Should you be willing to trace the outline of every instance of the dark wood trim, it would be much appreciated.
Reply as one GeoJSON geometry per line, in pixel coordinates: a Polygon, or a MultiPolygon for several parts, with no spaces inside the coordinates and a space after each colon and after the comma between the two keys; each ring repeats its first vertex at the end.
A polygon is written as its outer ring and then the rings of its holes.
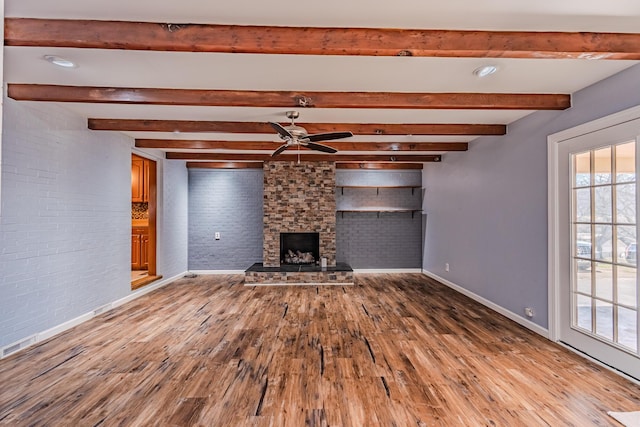
{"type": "MultiPolygon", "coordinates": [[[[214,149],[237,150],[275,150],[282,143],[279,141],[269,141],[265,142],[257,141],[222,141],[200,140],[175,140],[153,139],[136,139],[135,146],[139,148],[148,148],[174,150],[187,149],[214,149]]],[[[412,151],[468,151],[468,143],[464,142],[452,143],[430,142],[393,143],[381,142],[358,142],[336,141],[328,141],[327,144],[340,151],[391,151],[395,152],[412,151]]]]}
{"type": "MultiPolygon", "coordinates": [[[[88,118],[88,128],[94,130],[125,131],[162,132],[202,132],[275,134],[272,127],[268,123],[256,122],[206,121],[170,120],[118,119],[88,118]]],[[[347,123],[296,123],[306,128],[309,133],[318,133],[342,131],[350,131],[357,135],[506,135],[506,125],[496,124],[375,124],[347,123]]],[[[289,123],[281,123],[285,126],[289,123]]]]}
{"type": "Polygon", "coordinates": [[[337,169],[363,169],[386,170],[409,169],[423,169],[425,164],[419,163],[345,163],[339,162],[335,164],[337,169]]]}
{"type": "Polygon", "coordinates": [[[263,169],[263,162],[187,162],[186,167],[190,169],[244,169],[263,169]]]}
{"type": "MultiPolygon", "coordinates": [[[[440,155],[399,155],[395,156],[385,155],[351,155],[331,154],[313,154],[305,152],[300,156],[303,161],[367,162],[438,162],[442,159],[440,155]]],[[[274,157],[268,154],[209,153],[179,152],[170,152],[166,154],[166,158],[170,160],[193,160],[216,161],[288,161],[295,162],[298,158],[297,154],[284,154],[274,157]]]]}
{"type": "Polygon", "coordinates": [[[457,57],[619,59],[640,60],[640,34],[627,33],[490,31],[432,30],[402,29],[281,27],[105,21],[18,18],[5,18],[5,46],[32,46],[165,51],[276,54],[383,56],[457,57]]]}
{"type": "Polygon", "coordinates": [[[186,89],[97,87],[30,84],[8,84],[8,96],[14,100],[62,102],[160,105],[205,106],[260,107],[319,108],[374,108],[397,109],[492,109],[515,110],[563,110],[571,106],[571,96],[566,94],[492,93],[414,93],[380,92],[322,92],[260,91],[186,89]]]}

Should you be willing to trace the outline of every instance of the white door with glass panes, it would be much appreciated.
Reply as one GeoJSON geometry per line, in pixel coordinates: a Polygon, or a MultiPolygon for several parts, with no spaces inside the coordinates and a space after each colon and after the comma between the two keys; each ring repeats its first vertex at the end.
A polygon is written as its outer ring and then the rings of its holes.
{"type": "Polygon", "coordinates": [[[588,133],[560,142],[557,153],[558,174],[557,179],[557,264],[558,326],[559,340],[599,360],[636,378],[640,378],[640,356],[638,344],[638,256],[637,249],[638,227],[638,138],[640,131],[640,119],[588,133]]]}

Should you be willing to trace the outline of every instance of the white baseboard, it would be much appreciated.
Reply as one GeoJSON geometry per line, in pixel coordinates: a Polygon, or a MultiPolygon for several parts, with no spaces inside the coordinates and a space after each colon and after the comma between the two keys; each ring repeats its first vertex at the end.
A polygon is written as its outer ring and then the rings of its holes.
{"type": "Polygon", "coordinates": [[[139,289],[122,298],[107,304],[101,306],[89,312],[46,330],[24,338],[15,342],[0,348],[0,359],[1,359],[52,337],[89,320],[96,316],[136,299],[150,292],[166,285],[184,276],[187,273],[182,273],[171,278],[161,280],[139,289]],[[12,350],[5,353],[8,348],[12,350]]]}
{"type": "Polygon", "coordinates": [[[230,274],[244,274],[246,270],[190,270],[187,272],[191,274],[204,275],[209,275],[230,274]]]}
{"type": "Polygon", "coordinates": [[[422,270],[423,274],[435,280],[472,299],[517,323],[548,339],[549,337],[549,330],[530,321],[476,294],[452,282],[426,270],[422,270]]]}
{"type": "Polygon", "coordinates": [[[385,274],[389,273],[394,274],[418,273],[422,273],[422,269],[418,268],[413,269],[353,269],[354,273],[369,274],[385,274]]]}

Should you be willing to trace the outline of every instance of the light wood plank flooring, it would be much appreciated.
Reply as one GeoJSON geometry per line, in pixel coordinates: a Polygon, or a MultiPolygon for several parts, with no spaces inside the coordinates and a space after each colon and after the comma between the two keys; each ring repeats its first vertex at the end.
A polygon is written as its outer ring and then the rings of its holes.
{"type": "Polygon", "coordinates": [[[243,287],[243,276],[206,276],[180,280],[0,362],[0,425],[98,426],[246,426],[561,426],[618,425],[605,414],[607,410],[623,411],[640,410],[640,388],[550,342],[422,275],[356,275],[356,286],[243,287]]]}

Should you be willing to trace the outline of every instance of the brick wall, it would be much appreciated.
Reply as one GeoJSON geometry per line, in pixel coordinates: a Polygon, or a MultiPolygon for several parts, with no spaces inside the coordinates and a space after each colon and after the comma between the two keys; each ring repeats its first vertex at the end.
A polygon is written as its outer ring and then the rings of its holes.
{"type": "Polygon", "coordinates": [[[188,260],[189,270],[245,270],[254,263],[262,261],[262,229],[263,171],[258,169],[221,170],[205,169],[189,169],[189,241],[188,260]],[[215,240],[215,232],[220,232],[220,240],[215,240]]]}
{"type": "Polygon", "coordinates": [[[335,162],[302,162],[298,164],[294,162],[264,162],[264,215],[263,262],[265,266],[280,266],[280,232],[318,232],[320,236],[320,256],[327,258],[328,265],[332,266],[336,265],[335,162]]]}
{"type": "MultiPolygon", "coordinates": [[[[382,213],[356,212],[346,212],[337,214],[336,234],[337,238],[337,260],[347,264],[356,269],[381,269],[420,268],[422,261],[423,224],[424,218],[421,212],[382,213]]],[[[338,188],[336,195],[337,209],[342,210],[362,208],[373,209],[395,208],[422,209],[422,188],[396,188],[338,188]]],[[[336,174],[337,186],[422,186],[422,172],[418,170],[369,170],[340,170],[336,174]]]]}
{"type": "Polygon", "coordinates": [[[45,104],[21,103],[5,98],[3,111],[4,121],[2,148],[2,206],[0,231],[0,347],[58,325],[130,293],[130,223],[131,219],[130,186],[130,139],[114,133],[89,132],[85,120],[61,108],[45,104]]]}
{"type": "Polygon", "coordinates": [[[185,272],[188,267],[188,174],[185,161],[165,160],[158,163],[159,182],[158,203],[159,210],[157,236],[157,271],[165,278],[170,278],[185,272]]]}
{"type": "MultiPolygon", "coordinates": [[[[19,102],[4,98],[3,121],[0,232],[0,348],[62,324],[133,293],[130,286],[131,240],[131,171],[130,166],[132,139],[118,133],[88,131],[85,119],[59,107],[48,104],[19,102]]],[[[166,183],[159,191],[160,200],[166,201],[169,209],[159,206],[158,255],[158,273],[168,278],[186,271],[186,187],[180,188],[180,180],[186,181],[186,169],[183,162],[167,165],[159,158],[159,181],[166,183]]]]}

